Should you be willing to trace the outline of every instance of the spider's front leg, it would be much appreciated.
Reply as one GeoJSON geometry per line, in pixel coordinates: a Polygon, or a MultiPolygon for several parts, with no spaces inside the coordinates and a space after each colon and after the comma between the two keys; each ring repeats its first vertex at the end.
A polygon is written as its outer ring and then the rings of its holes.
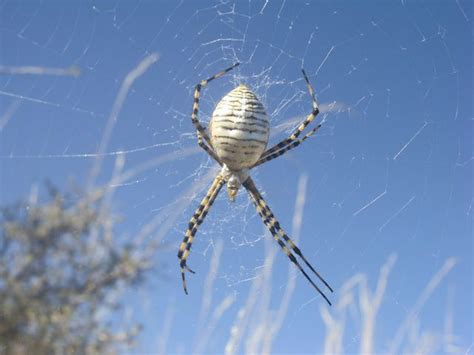
{"type": "Polygon", "coordinates": [[[327,297],[304,270],[296,258],[291,251],[298,255],[311,270],[332,293],[334,291],[329,285],[307,260],[303,255],[301,251],[280,226],[279,222],[276,219],[271,210],[256,187],[252,179],[249,177],[243,184],[247,190],[263,222],[279,245],[290,260],[301,272],[304,276],[324,299],[330,305],[332,304],[327,297]]]}
{"type": "Polygon", "coordinates": [[[221,165],[222,164],[213,150],[211,141],[207,133],[205,128],[200,123],[198,118],[199,104],[200,94],[203,87],[204,87],[211,81],[222,76],[240,64],[241,63],[236,63],[228,68],[218,73],[207,79],[202,81],[196,85],[194,93],[194,100],[192,110],[191,118],[192,122],[196,129],[198,137],[198,145],[202,148],[215,160],[221,165]]]}
{"type": "Polygon", "coordinates": [[[181,273],[182,277],[183,287],[186,294],[188,293],[186,283],[185,274],[185,270],[195,273],[187,266],[186,262],[189,255],[194,237],[199,227],[202,223],[215,200],[225,181],[219,172],[213,182],[206,195],[203,199],[190,220],[183,240],[180,245],[179,250],[177,255],[180,260],[181,273]]]}
{"type": "Polygon", "coordinates": [[[257,166],[274,159],[282,155],[288,151],[298,146],[310,136],[320,128],[321,124],[319,124],[305,135],[302,139],[297,139],[300,135],[319,113],[319,108],[314,92],[314,90],[308,79],[306,72],[302,68],[302,72],[310,95],[312,100],[312,111],[305,120],[301,122],[291,135],[287,138],[274,145],[263,153],[259,160],[255,163],[253,167],[257,166]]]}

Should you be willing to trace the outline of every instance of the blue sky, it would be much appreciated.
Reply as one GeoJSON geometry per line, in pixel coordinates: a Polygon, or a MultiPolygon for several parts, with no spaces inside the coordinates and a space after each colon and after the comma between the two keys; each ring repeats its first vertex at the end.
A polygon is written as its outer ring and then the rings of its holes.
{"type": "MultiPolygon", "coordinates": [[[[299,68],[306,68],[323,111],[318,117],[325,122],[318,134],[293,151],[251,173],[285,230],[291,231],[298,182],[307,177],[303,218],[299,240],[300,248],[336,290],[331,299],[337,304],[343,284],[355,274],[367,274],[369,288],[375,288],[380,269],[392,253],[397,255],[378,316],[375,349],[386,350],[401,323],[408,318],[427,284],[449,259],[457,262],[417,313],[421,329],[441,334],[452,308],[454,332],[461,347],[472,351],[473,274],[472,217],[472,3],[465,1],[337,1],[266,1],[111,2],[1,1],[0,105],[0,199],[3,205],[28,195],[32,187],[48,179],[63,187],[71,180],[84,185],[99,153],[104,131],[124,77],[146,57],[156,52],[160,57],[132,84],[112,129],[96,184],[108,184],[118,156],[124,156],[124,171],[150,164],[130,179],[115,187],[114,209],[124,220],[116,227],[119,238],[134,238],[146,225],[158,220],[148,239],[163,237],[163,247],[156,257],[161,272],[150,275],[151,283],[128,300],[126,309],[145,326],[137,344],[140,351],[158,352],[160,335],[167,334],[166,352],[188,353],[196,349],[193,336],[201,337],[202,325],[198,320],[206,279],[213,256],[223,246],[216,278],[208,292],[212,295],[212,310],[230,294],[233,298],[205,347],[208,352],[223,352],[239,310],[246,305],[255,278],[262,272],[267,251],[276,252],[272,269],[270,309],[277,310],[288,281],[288,260],[270,240],[244,191],[232,205],[223,192],[199,232],[188,263],[198,272],[188,278],[189,296],[183,295],[175,253],[189,219],[210,182],[214,164],[198,149],[190,119],[194,84],[237,61],[243,64],[230,74],[212,83],[202,94],[201,119],[207,122],[217,101],[240,82],[249,85],[261,99],[271,117],[274,141],[281,138],[312,108],[299,68]],[[81,76],[7,74],[5,67],[67,68],[73,65],[81,69],[81,76]],[[167,162],[155,163],[161,157],[171,157],[167,162]]],[[[327,306],[303,278],[296,274],[296,286],[280,333],[273,340],[273,352],[302,353],[323,351],[324,327],[319,308],[327,306]]],[[[359,322],[348,322],[343,342],[345,351],[357,352],[362,332],[359,322]]],[[[257,305],[265,298],[265,289],[255,291],[257,305]]]]}

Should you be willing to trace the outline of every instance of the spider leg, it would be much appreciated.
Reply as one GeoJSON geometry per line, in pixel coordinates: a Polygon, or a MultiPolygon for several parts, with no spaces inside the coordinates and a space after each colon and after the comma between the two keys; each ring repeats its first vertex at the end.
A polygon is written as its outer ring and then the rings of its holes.
{"type": "Polygon", "coordinates": [[[202,135],[199,132],[197,133],[198,137],[198,145],[206,151],[218,164],[222,166],[222,163],[213,149],[208,146],[203,140],[203,139],[202,135]]]}
{"type": "MultiPolygon", "coordinates": [[[[308,79],[306,72],[302,68],[302,72],[307,85],[308,90],[312,100],[312,112],[308,115],[306,119],[301,122],[291,135],[287,138],[276,144],[270,148],[262,154],[261,160],[265,158],[271,154],[275,153],[288,146],[295,142],[299,136],[314,119],[319,113],[319,109],[317,101],[314,92],[314,90],[308,79]]],[[[302,143],[302,139],[296,146],[302,143]]],[[[316,128],[311,134],[315,132],[316,128]]]]}
{"type": "Polygon", "coordinates": [[[191,117],[192,122],[196,129],[198,134],[198,144],[216,160],[219,161],[215,153],[212,149],[212,144],[208,135],[205,129],[198,120],[199,102],[201,89],[205,86],[211,81],[222,76],[240,64],[241,63],[236,63],[228,68],[218,73],[207,79],[202,81],[196,85],[194,95],[194,100],[191,117]],[[205,147],[202,141],[202,137],[208,145],[205,147]],[[212,150],[213,154],[210,153],[212,150]]]}
{"type": "Polygon", "coordinates": [[[274,153],[268,154],[260,158],[252,167],[253,168],[267,162],[272,160],[284,154],[290,150],[297,147],[309,137],[317,131],[321,126],[321,124],[318,124],[318,125],[303,136],[303,138],[294,141],[279,150],[275,151],[274,153]]]}
{"type": "Polygon", "coordinates": [[[252,179],[249,177],[243,184],[249,193],[258,212],[264,223],[284,252],[302,273],[305,277],[318,292],[326,301],[330,305],[332,304],[327,297],[303,269],[295,257],[287,246],[288,245],[294,253],[298,255],[332,293],[334,291],[329,285],[312,266],[303,255],[301,251],[288,236],[280,226],[279,222],[276,219],[268,205],[266,203],[256,187],[252,179]],[[281,237],[284,239],[287,245],[282,241],[281,237]]]}
{"type": "Polygon", "coordinates": [[[206,195],[203,199],[190,220],[183,240],[180,245],[179,250],[177,255],[180,260],[181,273],[184,291],[188,295],[185,276],[186,270],[194,274],[194,271],[187,266],[186,262],[189,255],[194,237],[199,227],[202,223],[216,198],[225,181],[219,173],[218,175],[214,180],[206,195]]]}

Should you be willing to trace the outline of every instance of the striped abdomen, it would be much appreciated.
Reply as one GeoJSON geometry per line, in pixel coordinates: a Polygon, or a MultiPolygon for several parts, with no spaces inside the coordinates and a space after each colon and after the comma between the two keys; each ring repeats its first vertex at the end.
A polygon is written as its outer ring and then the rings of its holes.
{"type": "Polygon", "coordinates": [[[254,93],[246,86],[240,85],[223,97],[217,105],[212,116],[209,127],[212,145],[220,160],[232,170],[237,171],[246,168],[250,168],[260,157],[264,151],[268,142],[269,134],[269,121],[263,106],[254,93]]]}

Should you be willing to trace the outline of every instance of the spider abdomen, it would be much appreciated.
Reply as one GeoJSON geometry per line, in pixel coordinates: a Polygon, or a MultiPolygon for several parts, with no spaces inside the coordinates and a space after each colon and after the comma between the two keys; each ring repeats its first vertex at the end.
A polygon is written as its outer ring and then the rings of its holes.
{"type": "Polygon", "coordinates": [[[261,156],[267,146],[269,135],[269,122],[268,117],[262,104],[251,90],[244,85],[240,85],[223,97],[217,105],[212,116],[209,128],[212,145],[220,160],[232,170],[237,171],[246,168],[250,168],[261,156]]]}

